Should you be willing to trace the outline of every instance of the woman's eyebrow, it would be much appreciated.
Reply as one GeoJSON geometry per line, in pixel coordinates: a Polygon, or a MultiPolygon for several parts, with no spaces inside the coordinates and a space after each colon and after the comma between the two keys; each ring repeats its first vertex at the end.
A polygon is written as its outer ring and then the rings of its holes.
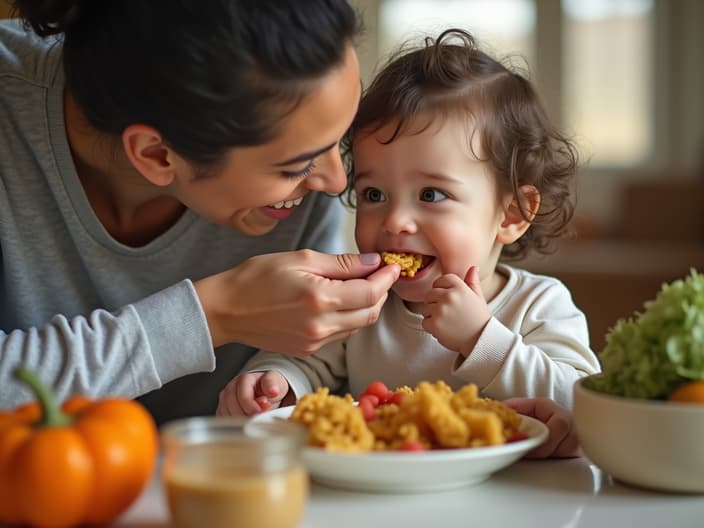
{"type": "Polygon", "coordinates": [[[291,158],[281,162],[274,163],[274,166],[284,166],[302,162],[310,160],[327,151],[334,147],[337,143],[331,143],[331,144],[317,150],[303,153],[291,158]]]}

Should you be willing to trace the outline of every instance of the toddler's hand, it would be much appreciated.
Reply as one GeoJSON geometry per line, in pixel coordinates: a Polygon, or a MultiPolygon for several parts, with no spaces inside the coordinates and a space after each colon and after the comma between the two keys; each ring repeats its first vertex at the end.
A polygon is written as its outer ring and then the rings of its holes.
{"type": "Polygon", "coordinates": [[[535,418],[546,424],[549,430],[548,437],[545,442],[528,453],[525,458],[568,458],[581,456],[582,454],[578,441],[571,412],[548,398],[512,398],[502,402],[521,414],[535,418]]]}
{"type": "Polygon", "coordinates": [[[274,408],[278,408],[282,401],[286,396],[289,390],[288,382],[280,372],[274,370],[263,372],[253,372],[239,375],[229,382],[224,389],[220,392],[218,406],[216,410],[216,416],[232,416],[253,415],[274,408]]]}
{"type": "Polygon", "coordinates": [[[452,274],[443,275],[435,281],[431,290],[426,296],[425,300],[423,328],[434,336],[442,345],[467,357],[475,345],[480,335],[491,316],[482,292],[479,279],[479,272],[477,266],[472,266],[463,281],[459,276],[452,274]]]}

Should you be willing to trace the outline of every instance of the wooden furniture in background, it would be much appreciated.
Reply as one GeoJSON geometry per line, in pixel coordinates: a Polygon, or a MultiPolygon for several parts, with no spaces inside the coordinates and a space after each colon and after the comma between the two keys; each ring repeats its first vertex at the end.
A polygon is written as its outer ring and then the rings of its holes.
{"type": "Polygon", "coordinates": [[[693,179],[674,179],[652,182],[641,182],[628,185],[624,190],[622,221],[620,228],[620,237],[626,240],[649,242],[655,241],[668,242],[678,242],[704,245],[704,178],[700,181],[693,179]]]}
{"type": "Polygon", "coordinates": [[[686,276],[692,267],[704,272],[704,244],[699,245],[664,243],[646,243],[617,240],[599,240],[564,244],[556,254],[548,256],[529,257],[518,264],[526,269],[559,278],[571,291],[576,305],[587,315],[592,349],[599,353],[604,347],[606,334],[618,319],[633,316],[634,312],[642,310],[644,302],[655,297],[663,284],[686,276]]]}
{"type": "Polygon", "coordinates": [[[630,317],[643,309],[643,303],[655,297],[663,284],[687,276],[692,268],[704,273],[704,182],[694,177],[689,179],[675,178],[633,183],[624,189],[621,222],[616,228],[614,238],[563,242],[556,254],[545,256],[531,256],[517,264],[531,271],[556,277],[563,281],[571,291],[575,302],[587,315],[593,351],[600,352],[605,344],[605,336],[618,319],[630,317]]]}

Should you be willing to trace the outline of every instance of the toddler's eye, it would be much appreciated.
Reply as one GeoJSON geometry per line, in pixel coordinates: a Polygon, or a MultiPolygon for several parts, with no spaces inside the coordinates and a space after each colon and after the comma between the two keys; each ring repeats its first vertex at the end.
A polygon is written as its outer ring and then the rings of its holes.
{"type": "Polygon", "coordinates": [[[383,193],[378,188],[368,187],[363,190],[360,194],[363,199],[370,202],[380,202],[385,201],[385,197],[383,193]]]}
{"type": "Polygon", "coordinates": [[[426,188],[420,191],[420,200],[427,202],[435,202],[443,200],[448,197],[446,194],[439,190],[431,188],[426,188]]]}

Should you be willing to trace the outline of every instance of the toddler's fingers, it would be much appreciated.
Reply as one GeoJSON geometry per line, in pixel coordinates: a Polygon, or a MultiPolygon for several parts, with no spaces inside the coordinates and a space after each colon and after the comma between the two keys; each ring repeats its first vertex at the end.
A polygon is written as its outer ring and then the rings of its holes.
{"type": "Polygon", "coordinates": [[[287,394],[289,387],[288,383],[284,376],[279,371],[273,370],[265,373],[259,380],[258,394],[267,398],[270,403],[279,403],[287,394]]]}
{"type": "Polygon", "coordinates": [[[216,416],[241,416],[245,413],[240,407],[237,400],[236,389],[238,381],[238,377],[232,380],[220,391],[218,399],[218,405],[216,409],[216,416]]]}
{"type": "Polygon", "coordinates": [[[480,282],[479,266],[471,266],[467,272],[466,276],[464,277],[464,281],[469,287],[479,298],[484,299],[483,293],[480,282]]]}
{"type": "Polygon", "coordinates": [[[444,274],[436,279],[433,283],[433,289],[440,290],[440,291],[451,288],[455,287],[460,286],[463,282],[461,278],[454,274],[444,274]]]}
{"type": "Polygon", "coordinates": [[[232,415],[231,411],[229,407],[229,400],[225,394],[225,388],[219,394],[218,399],[218,403],[215,414],[217,416],[230,416],[232,415]]]}
{"type": "Polygon", "coordinates": [[[535,409],[536,403],[536,399],[532,398],[523,398],[515,397],[504,400],[503,399],[503,403],[515,410],[517,413],[528,416],[538,419],[536,415],[535,409]]]}
{"type": "Polygon", "coordinates": [[[547,398],[511,398],[503,402],[520,414],[533,417],[545,423],[549,431],[548,437],[544,443],[527,454],[525,458],[568,457],[580,456],[581,452],[570,411],[547,398]]]}
{"type": "MultiPolygon", "coordinates": [[[[542,397],[534,398],[511,398],[503,401],[503,403],[514,409],[517,413],[533,417],[546,424],[556,416],[562,422],[567,422],[571,421],[571,415],[568,410],[560,406],[551,399],[542,397]]],[[[565,426],[561,422],[560,427],[565,426]]]]}
{"type": "Polygon", "coordinates": [[[555,450],[552,456],[558,458],[573,458],[582,456],[583,452],[581,448],[577,434],[574,431],[566,437],[558,446],[555,450]]]}
{"type": "Polygon", "coordinates": [[[525,455],[525,458],[537,459],[538,458],[571,458],[581,456],[582,452],[576,435],[573,431],[569,431],[561,437],[560,431],[551,429],[547,440],[542,444],[525,455]]]}
{"type": "Polygon", "coordinates": [[[264,412],[269,410],[272,409],[273,405],[272,404],[266,396],[261,396],[256,399],[256,400],[258,404],[261,411],[264,412]]]}
{"type": "Polygon", "coordinates": [[[258,372],[256,373],[247,373],[236,378],[237,382],[236,387],[236,398],[239,406],[243,413],[249,416],[260,413],[261,409],[255,398],[260,395],[257,392],[258,382],[264,373],[258,372]]]}

